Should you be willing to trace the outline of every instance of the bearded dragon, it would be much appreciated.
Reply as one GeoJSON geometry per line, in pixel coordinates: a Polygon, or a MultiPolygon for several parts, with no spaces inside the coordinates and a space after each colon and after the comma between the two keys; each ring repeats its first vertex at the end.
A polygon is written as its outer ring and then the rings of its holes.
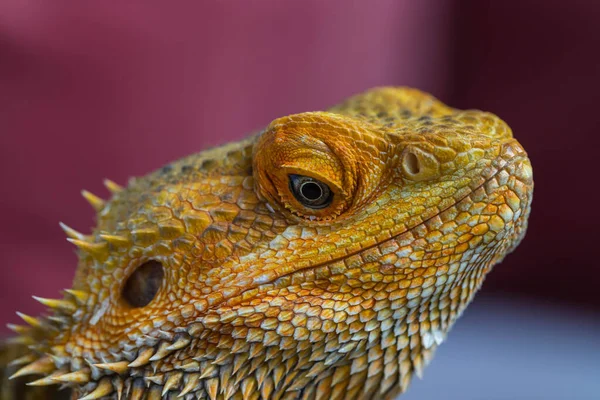
{"type": "Polygon", "coordinates": [[[246,139],[183,158],[141,178],[131,179],[126,188],[106,180],[112,195],[107,202],[84,190],[83,195],[97,211],[97,225],[88,236],[62,224],[70,242],[78,248],[78,264],[73,285],[61,299],[36,298],[50,308],[47,315],[36,318],[21,314],[27,325],[10,327],[18,333],[3,355],[4,362],[20,353],[8,366],[13,379],[2,381],[2,398],[49,398],[52,385],[67,389],[72,399],[347,399],[392,398],[406,390],[413,375],[419,375],[492,268],[517,246],[525,234],[533,191],[532,168],[526,153],[503,120],[485,111],[452,109],[431,96],[415,89],[382,87],[354,96],[325,112],[306,112],[275,119],[261,132],[246,139]]]}

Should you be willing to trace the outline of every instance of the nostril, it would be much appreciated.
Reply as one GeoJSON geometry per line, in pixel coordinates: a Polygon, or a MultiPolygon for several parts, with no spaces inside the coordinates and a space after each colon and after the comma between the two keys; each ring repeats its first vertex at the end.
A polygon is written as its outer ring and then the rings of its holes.
{"type": "Polygon", "coordinates": [[[150,260],[141,265],[130,275],[125,284],[122,291],[122,297],[128,305],[134,308],[144,307],[153,300],[161,286],[164,276],[164,271],[161,263],[154,260],[150,260]]]}
{"type": "Polygon", "coordinates": [[[404,157],[403,161],[403,165],[405,169],[409,174],[414,175],[418,174],[420,171],[420,165],[418,157],[413,153],[411,152],[407,152],[404,157]]]}
{"type": "Polygon", "coordinates": [[[415,146],[410,146],[405,148],[401,156],[401,160],[400,165],[403,177],[411,181],[422,181],[436,179],[440,173],[440,163],[433,154],[415,146]]]}

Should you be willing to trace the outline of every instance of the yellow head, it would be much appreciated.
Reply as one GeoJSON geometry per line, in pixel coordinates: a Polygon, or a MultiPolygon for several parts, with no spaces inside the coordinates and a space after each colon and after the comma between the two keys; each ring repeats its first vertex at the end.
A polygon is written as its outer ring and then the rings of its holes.
{"type": "Polygon", "coordinates": [[[285,393],[310,398],[343,392],[359,398],[379,393],[388,397],[406,388],[414,371],[418,373],[479,286],[487,272],[521,241],[525,231],[533,187],[531,163],[506,124],[494,115],[478,111],[457,111],[414,89],[379,88],[354,97],[327,112],[309,112],[276,119],[257,136],[179,160],[143,178],[131,180],[126,190],[108,182],[114,196],[105,203],[92,195],[85,194],[97,208],[97,226],[89,236],[65,229],[79,249],[79,263],[73,287],[61,301],[44,301],[54,309],[52,317],[34,320],[40,325],[24,332],[24,340],[32,342],[36,361],[17,374],[40,372],[47,375],[38,383],[65,383],[88,400],[115,393],[168,393],[216,398],[217,394],[262,398],[285,393]]]}

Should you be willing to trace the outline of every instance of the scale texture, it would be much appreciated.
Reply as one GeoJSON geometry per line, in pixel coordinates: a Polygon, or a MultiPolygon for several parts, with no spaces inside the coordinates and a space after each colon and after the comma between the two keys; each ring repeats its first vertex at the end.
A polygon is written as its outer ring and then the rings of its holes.
{"type": "Polygon", "coordinates": [[[97,211],[97,226],[89,236],[62,225],[69,238],[78,248],[79,261],[72,289],[65,290],[63,299],[37,299],[49,307],[48,314],[37,318],[22,315],[26,325],[10,327],[19,334],[4,345],[0,359],[4,373],[0,387],[2,399],[68,398],[173,399],[349,399],[392,398],[406,390],[413,375],[419,376],[492,267],[517,246],[525,234],[533,190],[532,169],[527,155],[506,124],[495,115],[480,111],[451,109],[424,92],[406,88],[376,88],[353,97],[325,112],[307,112],[275,119],[263,131],[247,139],[184,158],[141,178],[131,179],[126,188],[106,180],[113,197],[105,201],[88,192],[82,193],[97,211]]]}

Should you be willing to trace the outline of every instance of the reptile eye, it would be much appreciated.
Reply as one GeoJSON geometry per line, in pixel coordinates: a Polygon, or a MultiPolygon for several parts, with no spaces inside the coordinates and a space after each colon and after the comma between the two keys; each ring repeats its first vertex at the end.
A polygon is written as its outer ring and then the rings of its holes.
{"type": "Polygon", "coordinates": [[[153,300],[161,286],[164,275],[163,267],[161,263],[155,260],[151,260],[139,266],[131,275],[127,280],[122,291],[122,297],[128,305],[134,308],[144,307],[153,300]]]}
{"type": "Polygon", "coordinates": [[[333,198],[333,194],[328,185],[311,177],[291,174],[289,177],[289,186],[295,198],[303,205],[312,209],[321,209],[330,205],[333,198]]]}

